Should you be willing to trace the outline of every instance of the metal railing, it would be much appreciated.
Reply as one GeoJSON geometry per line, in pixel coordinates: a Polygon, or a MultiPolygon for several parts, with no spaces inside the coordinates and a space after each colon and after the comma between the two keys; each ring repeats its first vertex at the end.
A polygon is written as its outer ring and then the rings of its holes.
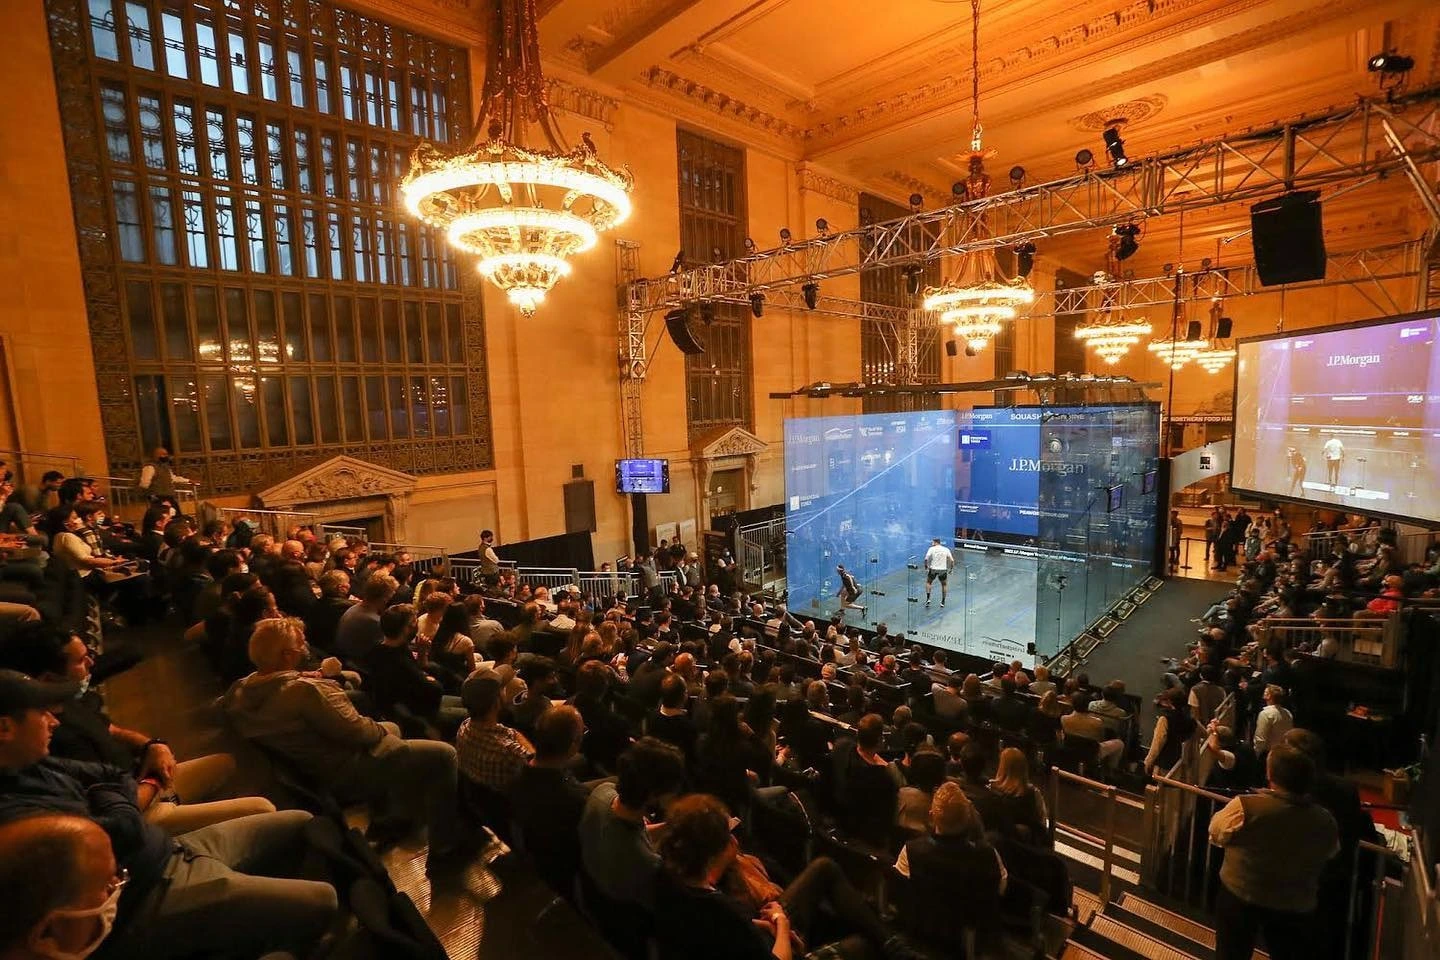
{"type": "Polygon", "coordinates": [[[578,571],[576,582],[583,595],[595,598],[635,596],[638,592],[639,584],[639,573],[632,570],[625,571],[578,571]]]}
{"type": "Polygon", "coordinates": [[[1146,787],[1144,836],[1146,840],[1141,851],[1141,882],[1185,903],[1207,909],[1212,902],[1218,875],[1218,862],[1214,857],[1215,848],[1208,841],[1208,824],[1211,817],[1229,798],[1188,783],[1157,775],[1154,783],[1146,787]]]}
{"type": "Polygon", "coordinates": [[[367,527],[328,523],[320,523],[316,528],[317,536],[326,541],[339,537],[350,543],[364,542],[368,543],[369,531],[367,527]]]}
{"type": "Polygon", "coordinates": [[[45,453],[20,450],[0,449],[0,459],[9,463],[15,474],[17,484],[32,484],[38,486],[43,474],[52,470],[58,470],[68,477],[83,476],[84,472],[80,457],[74,455],[45,453]]]}
{"type": "Polygon", "coordinates": [[[314,529],[318,521],[318,514],[287,510],[271,510],[255,508],[241,508],[221,507],[217,509],[222,518],[232,525],[243,519],[251,522],[257,533],[264,533],[281,540],[288,538],[290,530],[295,527],[308,527],[314,529]]]}
{"type": "MultiPolygon", "coordinates": [[[[1384,918],[1391,894],[1400,890],[1403,885],[1388,876],[1390,865],[1404,863],[1400,856],[1386,847],[1367,841],[1361,841],[1357,844],[1350,866],[1349,894],[1346,913],[1344,957],[1348,960],[1354,955],[1356,923],[1361,920],[1360,914],[1364,912],[1365,934],[1364,943],[1370,946],[1369,960],[1380,960],[1383,952],[1386,927],[1384,918]],[[1365,909],[1365,896],[1368,892],[1371,899],[1369,910],[1365,909]]],[[[1427,871],[1417,865],[1417,873],[1424,877],[1427,871]]]]}
{"type": "Polygon", "coordinates": [[[427,577],[448,575],[449,565],[448,555],[444,547],[433,545],[418,545],[368,541],[368,547],[372,554],[389,554],[397,556],[403,553],[409,555],[411,566],[415,571],[427,577]]]}
{"type": "Polygon", "coordinates": [[[519,583],[529,585],[532,589],[543,586],[552,591],[562,586],[577,584],[579,571],[575,568],[522,567],[517,569],[517,578],[519,583]]]}
{"type": "Polygon", "coordinates": [[[740,528],[738,532],[739,550],[739,566],[746,588],[762,591],[769,589],[785,579],[785,557],[786,553],[785,522],[782,518],[740,528]]]}
{"type": "MultiPolygon", "coordinates": [[[[100,493],[105,496],[111,508],[111,514],[127,521],[138,521],[150,504],[151,492],[139,486],[136,478],[99,476],[93,478],[100,493]]],[[[198,504],[198,487],[194,482],[178,482],[174,483],[174,498],[183,514],[195,515],[198,504]]]]}
{"type": "Polygon", "coordinates": [[[1110,902],[1114,857],[1118,788],[1057,768],[1050,769],[1050,837],[1053,848],[1055,832],[1060,816],[1060,785],[1063,781],[1105,798],[1105,837],[1096,837],[1071,825],[1065,826],[1067,831],[1080,837],[1095,847],[1103,848],[1099,896],[1102,906],[1110,902]]]}
{"type": "Polygon", "coordinates": [[[1336,640],[1339,647],[1336,660],[1392,668],[1399,666],[1404,628],[1403,621],[1398,612],[1383,616],[1345,618],[1267,618],[1256,623],[1252,632],[1261,643],[1278,641],[1291,648],[1303,642],[1314,646],[1327,636],[1336,640]]]}

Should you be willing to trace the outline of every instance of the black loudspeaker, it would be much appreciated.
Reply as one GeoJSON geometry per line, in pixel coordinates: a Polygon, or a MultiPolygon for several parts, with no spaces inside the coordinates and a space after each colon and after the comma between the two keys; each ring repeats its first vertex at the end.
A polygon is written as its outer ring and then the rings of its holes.
{"type": "Polygon", "coordinates": [[[589,480],[579,479],[565,483],[563,489],[563,500],[567,533],[594,533],[597,529],[594,490],[594,482],[589,480]]]}
{"type": "Polygon", "coordinates": [[[1220,339],[1227,339],[1231,337],[1233,328],[1232,318],[1226,317],[1221,317],[1216,323],[1215,334],[1215,338],[1220,339]]]}
{"type": "Polygon", "coordinates": [[[953,340],[948,340],[945,344],[945,351],[947,356],[952,357],[956,357],[958,354],[958,349],[957,342],[953,340]]]}
{"type": "Polygon", "coordinates": [[[1202,326],[1200,321],[1189,321],[1187,326],[1186,341],[1197,341],[1201,339],[1202,333],[1202,326]]]}
{"type": "Polygon", "coordinates": [[[1323,279],[1325,275],[1326,252],[1323,235],[1322,212],[1318,191],[1298,191],[1256,204],[1251,208],[1252,240],[1256,268],[1262,285],[1266,286],[1323,279]]]}
{"type": "Polygon", "coordinates": [[[683,354],[691,355],[704,353],[704,347],[689,328],[690,310],[674,310],[666,314],[665,321],[669,336],[683,354]]]}

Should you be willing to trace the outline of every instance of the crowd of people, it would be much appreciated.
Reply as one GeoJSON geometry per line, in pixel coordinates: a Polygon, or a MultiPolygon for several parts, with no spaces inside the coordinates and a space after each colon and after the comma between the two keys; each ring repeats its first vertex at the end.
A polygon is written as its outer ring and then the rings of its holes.
{"type": "MultiPolygon", "coordinates": [[[[158,496],[136,531],[112,523],[84,486],[61,478],[27,508],[67,490],[74,498],[28,514],[14,563],[30,563],[0,638],[0,822],[0,877],[45,864],[45,881],[0,928],[0,955],[34,956],[189,955],[199,939],[248,958],[282,946],[301,958],[337,935],[341,899],[311,867],[312,815],[261,796],[225,796],[237,760],[226,753],[178,759],[163,739],[113,722],[98,685],[130,664],[104,647],[105,630],[132,620],[175,622],[224,687],[217,704],[228,728],[288,778],[342,805],[368,807],[368,839],[378,846],[424,835],[432,883],[460,883],[487,828],[522,850],[558,895],[573,901],[624,954],[644,955],[652,942],[664,957],[910,956],[917,942],[950,950],[1019,906],[1067,896],[1039,778],[1048,763],[1087,762],[1095,775],[1168,774],[1191,747],[1210,758],[1204,777],[1240,788],[1262,785],[1301,797],[1314,779],[1314,749],[1287,706],[1293,655],[1264,644],[1263,617],[1329,579],[1400,575],[1345,553],[1324,570],[1296,567],[1281,537],[1251,558],[1236,595],[1207,613],[1200,642],[1168,675],[1149,749],[1140,746],[1137,700],[1117,681],[1095,688],[1083,674],[1057,680],[1017,661],[976,672],[889,631],[807,620],[740,590],[723,562],[709,583],[694,553],[676,543],[637,558],[596,589],[532,587],[499,559],[493,534],[485,530],[471,577],[298,527],[282,539],[218,521],[198,523],[158,496]],[[883,917],[832,857],[784,857],[774,824],[822,825],[832,842],[890,863],[917,908],[883,917]],[[961,882],[970,895],[964,910],[935,898],[961,882]]],[[[1211,830],[1216,842],[1243,848],[1261,814],[1250,809],[1211,830]]]]}

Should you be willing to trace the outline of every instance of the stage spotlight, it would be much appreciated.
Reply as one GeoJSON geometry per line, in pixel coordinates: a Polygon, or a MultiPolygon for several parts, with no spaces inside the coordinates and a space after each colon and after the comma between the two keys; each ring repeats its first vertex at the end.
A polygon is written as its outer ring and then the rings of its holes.
{"type": "Polygon", "coordinates": [[[819,284],[813,281],[802,285],[802,296],[807,307],[812,310],[816,309],[818,303],[819,293],[819,284]]]}
{"type": "Polygon", "coordinates": [[[723,262],[726,258],[721,248],[717,246],[714,246],[711,251],[712,263],[718,263],[723,262]]]}
{"type": "Polygon", "coordinates": [[[952,184],[952,196],[959,198],[965,197],[968,193],[968,187],[964,181],[957,181],[952,184]]]}
{"type": "Polygon", "coordinates": [[[1011,168],[1009,172],[1009,177],[1013,189],[1018,189],[1024,184],[1026,177],[1026,171],[1023,166],[1017,165],[1011,168]]]}
{"type": "Polygon", "coordinates": [[[828,235],[829,229],[828,222],[824,217],[816,219],[815,223],[815,227],[819,236],[824,237],[828,235]]]}
{"type": "Polygon", "coordinates": [[[868,226],[874,224],[874,215],[872,210],[867,206],[861,206],[859,209],[859,222],[861,226],[868,226]]]}
{"type": "Polygon", "coordinates": [[[1134,255],[1138,250],[1138,242],[1136,238],[1140,235],[1140,227],[1135,224],[1123,224],[1115,227],[1112,235],[1118,239],[1115,245],[1115,253],[1116,259],[1122,261],[1134,255]]]}
{"type": "Polygon", "coordinates": [[[1165,276],[1170,276],[1174,273],[1175,265],[1168,262],[1163,265],[1162,269],[1165,276]]]}
{"type": "Polygon", "coordinates": [[[1387,51],[1372,56],[1367,63],[1367,67],[1370,72],[1385,74],[1405,74],[1414,68],[1414,58],[1387,51]]]}
{"type": "Polygon", "coordinates": [[[1022,278],[1028,277],[1033,270],[1036,247],[1033,242],[1025,241],[1013,248],[1016,259],[1016,271],[1018,276],[1022,278]]]}
{"type": "Polygon", "coordinates": [[[909,197],[909,204],[912,212],[918,213],[922,210],[924,203],[924,197],[919,193],[912,193],[909,197]]]}
{"type": "Polygon", "coordinates": [[[673,274],[679,272],[684,266],[684,260],[685,256],[683,248],[676,254],[669,272],[673,274]]]}
{"type": "Polygon", "coordinates": [[[1083,148],[1075,154],[1075,163],[1077,168],[1082,171],[1088,171],[1094,164],[1094,155],[1092,151],[1087,148],[1083,148]]]}
{"type": "Polygon", "coordinates": [[[715,313],[713,304],[707,301],[702,301],[699,306],[699,315],[702,323],[707,326],[712,325],[715,319],[715,313]]]}
{"type": "Polygon", "coordinates": [[[763,317],[765,298],[765,294],[756,292],[750,295],[749,299],[752,316],[757,319],[763,317]]]}
{"type": "Polygon", "coordinates": [[[744,240],[744,248],[747,254],[752,254],[756,252],[757,247],[753,239],[747,236],[744,240]]]}
{"type": "Polygon", "coordinates": [[[1126,154],[1123,140],[1120,135],[1118,126],[1107,127],[1102,136],[1106,145],[1106,150],[1110,157],[1113,165],[1118,168],[1129,164],[1129,160],[1126,154]]]}
{"type": "Polygon", "coordinates": [[[916,296],[920,293],[923,274],[923,268],[918,265],[913,264],[904,268],[902,272],[905,280],[907,293],[911,296],[916,296]]]}
{"type": "Polygon", "coordinates": [[[782,227],[779,233],[782,247],[787,247],[790,243],[792,238],[792,234],[788,227],[782,227]]]}

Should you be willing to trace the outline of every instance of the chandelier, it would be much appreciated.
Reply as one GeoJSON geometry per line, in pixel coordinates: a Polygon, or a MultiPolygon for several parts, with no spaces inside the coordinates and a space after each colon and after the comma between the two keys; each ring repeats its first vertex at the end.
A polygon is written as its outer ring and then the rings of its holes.
{"type": "Polygon", "coordinates": [[[1114,365],[1129,352],[1130,348],[1153,331],[1148,321],[1128,322],[1121,318],[1111,319],[1107,317],[1096,323],[1077,326],[1073,336],[1081,340],[1108,364],[1114,365]]]}
{"type": "Polygon", "coordinates": [[[1237,355],[1235,349],[1224,349],[1215,347],[1199,351],[1194,355],[1193,361],[1212,375],[1217,373],[1231,363],[1237,355]]]}
{"type": "Polygon", "coordinates": [[[1174,370],[1181,369],[1203,352],[1209,349],[1209,341],[1201,340],[1193,341],[1172,339],[1154,340],[1148,345],[1148,349],[1174,370]]]}
{"type": "MultiPolygon", "coordinates": [[[[1023,277],[1007,278],[1002,272],[992,249],[987,248],[962,252],[957,276],[938,287],[927,288],[922,305],[925,310],[938,313],[940,322],[952,325],[954,334],[966,341],[969,355],[977,354],[994,337],[1000,333],[1004,322],[1016,319],[1018,307],[1034,302],[1034,290],[1023,277]]],[[[983,166],[987,153],[983,147],[979,105],[979,0],[971,0],[972,18],[972,109],[973,123],[968,178],[964,183],[966,200],[978,200],[989,195],[990,179],[983,166]]],[[[983,238],[986,232],[982,221],[976,234],[983,238]]]]}
{"type": "Polygon", "coordinates": [[[451,246],[478,257],[477,270],[502,290],[525,317],[530,317],[558,280],[571,272],[570,258],[593,247],[602,232],[626,220],[631,210],[632,177],[627,169],[613,170],[601,161],[587,132],[575,149],[565,147],[550,107],[540,63],[535,0],[491,0],[491,28],[485,79],[473,143],[457,154],[425,141],[417,146],[401,188],[407,210],[421,221],[444,231],[451,246]],[[531,128],[538,129],[540,139],[526,137],[531,128]]]}

